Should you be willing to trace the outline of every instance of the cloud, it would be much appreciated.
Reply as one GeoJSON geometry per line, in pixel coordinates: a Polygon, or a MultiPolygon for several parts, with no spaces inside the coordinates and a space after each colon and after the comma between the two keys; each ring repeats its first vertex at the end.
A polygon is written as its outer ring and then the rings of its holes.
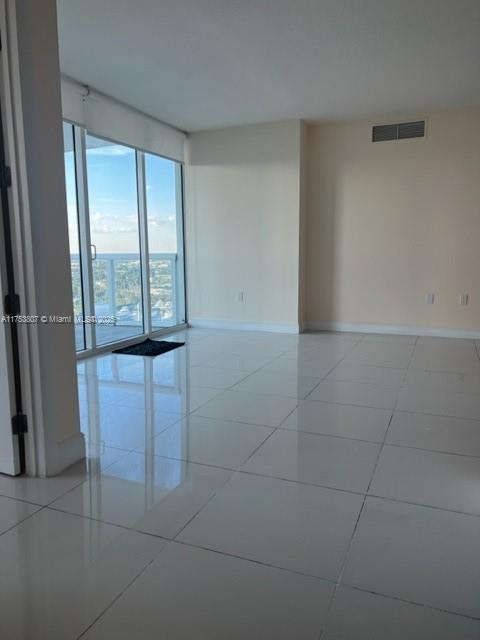
{"type": "Polygon", "coordinates": [[[166,217],[157,215],[152,215],[148,216],[148,222],[149,226],[156,227],[168,225],[176,221],[176,214],[170,214],[166,217]]]}
{"type": "Polygon", "coordinates": [[[88,148],[87,151],[88,155],[101,156],[125,156],[134,153],[132,149],[118,145],[107,145],[109,146],[92,147],[88,148]]]}
{"type": "Polygon", "coordinates": [[[131,214],[124,216],[110,216],[97,211],[90,216],[92,232],[102,234],[129,233],[138,233],[138,218],[136,214],[131,214]]]}

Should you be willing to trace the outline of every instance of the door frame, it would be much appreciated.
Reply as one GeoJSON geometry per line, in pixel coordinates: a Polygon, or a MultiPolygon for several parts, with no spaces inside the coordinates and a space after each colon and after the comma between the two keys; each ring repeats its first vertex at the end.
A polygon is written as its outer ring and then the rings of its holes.
{"type": "MultiPolygon", "coordinates": [[[[31,314],[36,309],[35,292],[26,284],[34,281],[33,250],[31,238],[30,215],[23,121],[17,30],[15,7],[10,0],[0,0],[0,28],[1,42],[0,63],[2,68],[0,74],[1,102],[3,126],[3,146],[5,161],[10,171],[10,183],[8,195],[12,268],[15,282],[15,292],[19,297],[21,314],[31,314]]],[[[24,474],[37,475],[44,472],[46,466],[45,431],[42,417],[41,382],[39,371],[37,328],[35,324],[17,323],[18,370],[16,383],[21,390],[21,409],[27,420],[28,430],[16,444],[17,453],[12,449],[17,459],[12,461],[12,475],[24,474]]],[[[11,425],[7,425],[11,435],[11,425]]],[[[20,436],[12,436],[16,441],[20,436]]],[[[2,300],[2,314],[4,309],[2,300]]]]}

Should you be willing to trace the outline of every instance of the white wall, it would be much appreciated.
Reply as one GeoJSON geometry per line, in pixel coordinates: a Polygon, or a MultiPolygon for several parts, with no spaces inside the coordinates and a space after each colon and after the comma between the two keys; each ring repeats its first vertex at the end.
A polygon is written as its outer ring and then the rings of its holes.
{"type": "Polygon", "coordinates": [[[186,226],[188,307],[189,321],[193,324],[214,322],[233,327],[240,323],[251,328],[262,327],[296,331],[298,327],[299,293],[299,275],[300,121],[232,128],[191,134],[189,138],[189,154],[186,185],[186,226]],[[238,302],[238,291],[244,291],[245,302],[238,302]]]}
{"type": "Polygon", "coordinates": [[[382,324],[454,329],[480,329],[480,108],[432,113],[427,118],[427,135],[426,139],[371,143],[371,122],[359,122],[308,127],[307,320],[313,327],[325,322],[382,324]],[[457,299],[462,292],[470,295],[469,306],[460,306],[457,299]],[[426,292],[433,292],[436,297],[434,306],[425,305],[426,292]]]}

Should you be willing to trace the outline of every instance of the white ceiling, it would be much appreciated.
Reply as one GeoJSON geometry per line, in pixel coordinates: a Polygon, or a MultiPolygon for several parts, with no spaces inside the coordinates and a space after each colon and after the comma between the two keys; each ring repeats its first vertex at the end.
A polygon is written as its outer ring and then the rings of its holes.
{"type": "Polygon", "coordinates": [[[179,128],[188,131],[286,119],[329,120],[350,119],[480,104],[480,0],[58,0],[61,68],[64,73],[179,128]]]}

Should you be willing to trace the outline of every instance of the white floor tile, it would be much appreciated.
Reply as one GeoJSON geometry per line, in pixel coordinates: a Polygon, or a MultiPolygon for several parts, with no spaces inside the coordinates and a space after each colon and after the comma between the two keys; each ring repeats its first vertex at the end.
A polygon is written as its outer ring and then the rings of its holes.
{"type": "Polygon", "coordinates": [[[346,587],[340,587],[337,592],[330,613],[327,628],[322,636],[322,640],[452,640],[478,640],[480,636],[480,622],[460,616],[382,596],[346,587]]]}
{"type": "Polygon", "coordinates": [[[3,638],[10,640],[75,640],[160,552],[164,544],[160,539],[46,509],[40,511],[0,537],[0,554],[4,579],[0,581],[0,626],[3,638]]]}
{"type": "Polygon", "coordinates": [[[181,459],[204,464],[236,469],[254,452],[273,431],[271,428],[221,420],[215,420],[198,416],[190,416],[169,428],[151,441],[149,449],[154,454],[171,458],[181,459]]]}
{"type": "Polygon", "coordinates": [[[363,499],[358,495],[274,479],[244,474],[236,474],[230,481],[189,524],[178,537],[180,541],[250,559],[271,565],[333,580],[337,578],[348,546],[363,499]]]}
{"type": "Polygon", "coordinates": [[[395,412],[392,419],[386,438],[386,443],[449,453],[454,453],[480,457],[480,421],[424,414],[401,412],[395,412]]]}
{"type": "Polygon", "coordinates": [[[345,359],[345,362],[354,363],[362,363],[370,365],[398,368],[407,368],[414,350],[414,345],[406,343],[397,343],[381,341],[363,341],[351,350],[345,359]]]}
{"type": "Polygon", "coordinates": [[[263,394],[234,391],[227,391],[210,401],[194,412],[194,415],[199,415],[205,417],[237,421],[273,427],[277,427],[297,405],[297,400],[292,398],[263,394]]]}
{"type": "Polygon", "coordinates": [[[302,376],[290,374],[277,373],[270,371],[264,371],[262,370],[250,375],[232,388],[234,390],[257,393],[271,394],[296,398],[305,398],[318,384],[322,380],[319,378],[302,376]]]}
{"type": "Polygon", "coordinates": [[[463,348],[469,350],[473,350],[475,341],[470,339],[429,336],[419,336],[417,339],[417,346],[420,348],[426,345],[434,346],[439,350],[449,348],[458,350],[463,348]]]}
{"type": "Polygon", "coordinates": [[[338,361],[345,357],[353,348],[353,343],[349,343],[329,342],[324,340],[316,343],[308,342],[301,342],[292,349],[285,353],[283,357],[296,357],[300,361],[318,361],[327,360],[338,361]]]}
{"type": "Polygon", "coordinates": [[[480,517],[375,498],[367,498],[347,560],[342,580],[345,584],[472,617],[480,617],[480,562],[478,552],[478,540],[480,536],[480,517]]]}
{"type": "Polygon", "coordinates": [[[314,354],[310,353],[306,356],[299,356],[285,355],[276,359],[262,369],[262,371],[300,376],[323,378],[336,366],[343,356],[339,355],[334,355],[320,356],[314,352],[314,354]]]}
{"type": "Polygon", "coordinates": [[[267,357],[245,356],[228,353],[223,353],[219,356],[216,356],[210,360],[207,360],[204,364],[207,366],[232,370],[239,371],[253,372],[263,367],[272,362],[272,357],[267,357]]]}
{"type": "Polygon", "coordinates": [[[332,332],[320,331],[322,332],[314,332],[302,333],[297,336],[298,340],[297,344],[302,345],[309,348],[317,346],[318,347],[323,347],[327,345],[334,345],[339,348],[347,348],[351,349],[363,339],[364,334],[347,333],[341,332],[336,333],[332,332]]]}
{"type": "Polygon", "coordinates": [[[480,375],[476,375],[436,371],[424,371],[415,369],[411,369],[407,371],[404,384],[409,385],[431,389],[435,389],[453,392],[470,393],[480,394],[480,375]]]}
{"type": "Polygon", "coordinates": [[[265,442],[242,468],[244,471],[340,489],[361,492],[366,491],[371,478],[380,447],[373,443],[285,430],[278,430],[265,442]]]}
{"type": "Polygon", "coordinates": [[[171,543],[147,570],[99,620],[85,636],[85,640],[119,640],[163,638],[170,640],[184,640],[191,637],[200,640],[241,640],[257,638],[264,640],[317,640],[327,612],[332,586],[320,580],[203,550],[171,543]]]}
{"type": "Polygon", "coordinates": [[[167,389],[154,391],[154,405],[155,409],[161,412],[172,414],[176,414],[179,418],[186,415],[200,407],[213,398],[222,393],[222,390],[205,387],[188,386],[173,390],[167,389]]]}
{"type": "Polygon", "coordinates": [[[418,339],[417,336],[412,335],[380,334],[364,334],[362,339],[362,343],[377,342],[385,342],[393,344],[400,344],[415,345],[418,339]]]}
{"type": "Polygon", "coordinates": [[[98,413],[93,406],[88,418],[88,422],[82,428],[88,443],[93,444],[102,444],[108,447],[117,448],[129,451],[145,445],[146,441],[157,435],[180,419],[181,415],[154,410],[146,410],[118,405],[99,407],[98,413]]]}
{"type": "Polygon", "coordinates": [[[329,375],[327,379],[342,380],[344,381],[366,383],[381,386],[399,388],[402,384],[405,373],[405,369],[398,369],[386,367],[367,365],[360,363],[353,362],[351,363],[340,363],[329,375]]]}
{"type": "Polygon", "coordinates": [[[218,389],[226,389],[236,384],[247,376],[249,372],[243,371],[238,371],[218,368],[209,366],[192,366],[189,371],[189,384],[201,387],[210,387],[218,389]]]}
{"type": "Polygon", "coordinates": [[[410,368],[433,371],[441,371],[480,375],[480,363],[476,351],[473,347],[473,343],[466,347],[456,344],[444,346],[434,343],[429,344],[419,344],[416,348],[410,364],[410,368]]]}
{"type": "Polygon", "coordinates": [[[5,497],[0,496],[0,535],[12,527],[13,527],[36,512],[40,507],[35,505],[5,497]]]}
{"type": "Polygon", "coordinates": [[[236,341],[234,344],[226,345],[221,352],[226,352],[231,354],[249,358],[252,357],[269,358],[273,359],[282,355],[290,348],[290,344],[271,344],[260,339],[245,339],[236,341]]]}
{"type": "Polygon", "coordinates": [[[329,402],[343,404],[348,404],[375,408],[390,409],[394,409],[397,397],[397,389],[361,383],[340,381],[327,379],[316,387],[312,393],[308,396],[308,400],[329,402]]]}
{"type": "Polygon", "coordinates": [[[52,504],[52,508],[67,512],[97,519],[101,521],[133,528],[139,531],[169,538],[174,537],[181,529],[227,481],[231,474],[226,470],[133,452],[109,468],[102,474],[74,489],[52,504]]]}
{"type": "Polygon", "coordinates": [[[480,395],[425,389],[409,386],[400,390],[398,397],[397,410],[438,415],[480,420],[480,395]]]}
{"type": "Polygon", "coordinates": [[[480,458],[469,457],[386,445],[382,450],[370,490],[373,495],[395,499],[447,509],[480,515],[480,493],[478,489],[480,476],[480,458]]]}
{"type": "Polygon", "coordinates": [[[335,436],[351,438],[376,442],[382,442],[391,417],[391,411],[366,407],[329,403],[320,401],[314,402],[308,400],[300,403],[298,407],[280,426],[282,428],[335,436]]]}

